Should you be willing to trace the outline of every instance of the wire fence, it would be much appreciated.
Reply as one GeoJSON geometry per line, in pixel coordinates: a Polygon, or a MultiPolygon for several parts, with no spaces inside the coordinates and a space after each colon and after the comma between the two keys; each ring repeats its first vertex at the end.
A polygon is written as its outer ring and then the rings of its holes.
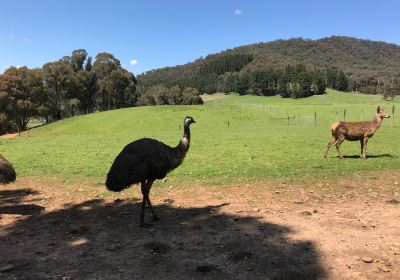
{"type": "MultiPolygon", "coordinates": [[[[303,115],[290,113],[287,111],[283,115],[280,111],[278,106],[273,112],[270,108],[270,114],[269,118],[273,121],[286,121],[288,126],[293,125],[312,125],[317,126],[320,122],[320,118],[319,113],[315,110],[312,115],[303,115]]],[[[331,121],[344,121],[342,122],[351,121],[365,121],[371,119],[365,119],[371,114],[365,114],[364,109],[359,110],[359,119],[353,118],[358,114],[354,110],[350,111],[346,108],[336,111],[334,118],[331,119],[331,121]],[[350,118],[349,115],[351,111],[351,116],[350,118]]],[[[396,127],[396,106],[392,105],[391,111],[387,111],[390,115],[390,121],[388,125],[387,122],[385,126],[396,127]]]]}

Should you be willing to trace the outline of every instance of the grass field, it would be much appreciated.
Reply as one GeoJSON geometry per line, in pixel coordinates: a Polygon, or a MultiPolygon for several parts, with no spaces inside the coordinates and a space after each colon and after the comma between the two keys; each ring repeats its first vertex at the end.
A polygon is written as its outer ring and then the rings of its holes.
{"type": "Polygon", "coordinates": [[[390,114],[393,104],[400,105],[397,101],[384,102],[381,96],[372,96],[342,93],[329,90],[328,94],[299,100],[285,99],[278,97],[263,97],[228,95],[222,98],[211,99],[202,106],[166,106],[130,108],[75,117],[30,130],[24,133],[18,138],[0,140],[0,152],[12,162],[19,176],[58,177],[67,182],[72,181],[102,183],[114,158],[127,143],[142,137],[156,138],[170,145],[176,145],[182,133],[180,127],[184,117],[189,114],[198,122],[192,126],[192,141],[190,150],[182,166],[171,173],[168,180],[177,185],[222,185],[240,182],[260,181],[277,178],[296,179],[311,177],[335,177],[344,174],[359,174],[366,171],[400,169],[400,111],[395,119],[395,128],[390,127],[391,119],[385,120],[382,127],[369,142],[367,153],[371,157],[366,160],[359,160],[359,142],[345,142],[342,146],[343,153],[348,156],[355,156],[342,160],[338,160],[335,148],[331,149],[328,160],[323,158],[323,153],[330,138],[330,124],[336,120],[338,111],[338,120],[343,120],[343,109],[347,112],[346,120],[372,120],[378,105],[382,105],[390,114]],[[288,127],[287,115],[295,116],[288,127]],[[317,126],[313,125],[315,111],[317,115],[317,126]]]}

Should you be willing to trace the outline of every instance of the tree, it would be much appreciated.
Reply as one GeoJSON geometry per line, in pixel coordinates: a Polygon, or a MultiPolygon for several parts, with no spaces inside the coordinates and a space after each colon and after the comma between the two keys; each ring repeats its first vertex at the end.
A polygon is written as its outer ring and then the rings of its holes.
{"type": "Polygon", "coordinates": [[[182,93],[182,99],[183,103],[181,104],[189,105],[202,104],[204,103],[201,97],[200,98],[200,94],[197,89],[190,87],[186,88],[185,88],[182,93]]]}
{"type": "Polygon", "coordinates": [[[23,131],[28,123],[30,118],[35,114],[35,107],[32,101],[31,97],[28,93],[23,87],[22,80],[18,77],[5,74],[6,75],[0,75],[0,106],[4,115],[2,116],[3,122],[8,119],[10,121],[14,124],[18,131],[23,131]]]}
{"type": "Polygon", "coordinates": [[[346,76],[343,71],[339,71],[337,75],[336,84],[336,89],[340,91],[348,91],[349,83],[346,77],[346,76]]]}
{"type": "Polygon", "coordinates": [[[245,74],[241,76],[240,77],[238,81],[237,87],[237,91],[240,95],[244,95],[247,94],[247,90],[249,89],[249,79],[248,75],[245,74]]]}
{"type": "Polygon", "coordinates": [[[314,73],[312,85],[312,90],[313,94],[318,95],[325,93],[326,89],[326,85],[324,77],[322,73],[318,71],[317,71],[314,73]]]}
{"type": "Polygon", "coordinates": [[[336,69],[328,68],[326,71],[327,80],[326,82],[327,86],[333,89],[335,89],[337,88],[336,83],[337,85],[337,78],[338,76],[337,71],[336,69]]]}
{"type": "Polygon", "coordinates": [[[91,71],[92,67],[92,58],[90,55],[87,59],[85,66],[85,71],[89,71],[87,72],[91,71]]]}
{"type": "Polygon", "coordinates": [[[95,61],[91,70],[96,74],[97,78],[98,79],[102,79],[109,75],[113,70],[118,70],[121,66],[120,61],[113,56],[112,54],[107,53],[103,52],[105,53],[100,53],[95,57],[95,61]]]}
{"type": "Polygon", "coordinates": [[[282,73],[278,80],[277,90],[281,97],[286,98],[290,97],[291,95],[291,93],[289,89],[289,83],[287,75],[284,73],[282,73]]]}
{"type": "Polygon", "coordinates": [[[312,95],[311,88],[312,79],[309,73],[304,71],[301,71],[296,74],[297,77],[294,84],[294,89],[292,92],[292,97],[295,98],[300,98],[307,97],[312,95]]]}
{"type": "Polygon", "coordinates": [[[74,77],[74,73],[70,64],[62,60],[56,62],[48,63],[43,66],[43,73],[44,79],[45,89],[48,95],[51,113],[51,117],[55,120],[60,120],[62,117],[62,107],[68,93],[72,84],[74,77]]]}
{"type": "Polygon", "coordinates": [[[112,54],[105,53],[98,54],[91,70],[94,74],[96,78],[96,105],[98,110],[106,110],[128,106],[133,106],[136,102],[137,97],[135,94],[136,80],[132,73],[129,72],[122,68],[119,60],[115,58],[112,54]]]}
{"type": "Polygon", "coordinates": [[[73,51],[71,57],[71,61],[72,69],[75,71],[73,72],[77,72],[84,69],[84,63],[87,57],[87,53],[85,49],[79,49],[73,51]]]}

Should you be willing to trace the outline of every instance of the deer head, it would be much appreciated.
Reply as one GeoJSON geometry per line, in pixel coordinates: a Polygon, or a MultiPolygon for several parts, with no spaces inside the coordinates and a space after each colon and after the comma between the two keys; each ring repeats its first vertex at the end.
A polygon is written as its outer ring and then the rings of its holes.
{"type": "Polygon", "coordinates": [[[385,112],[383,107],[378,106],[377,109],[377,115],[381,118],[390,118],[390,115],[389,114],[385,112]]]}

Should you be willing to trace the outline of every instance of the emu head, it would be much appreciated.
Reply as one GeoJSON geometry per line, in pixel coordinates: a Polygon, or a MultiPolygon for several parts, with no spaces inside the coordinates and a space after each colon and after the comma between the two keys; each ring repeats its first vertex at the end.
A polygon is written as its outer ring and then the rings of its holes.
{"type": "Polygon", "coordinates": [[[196,122],[192,117],[188,116],[184,119],[184,125],[187,126],[188,126],[193,123],[197,123],[196,122]]]}
{"type": "Polygon", "coordinates": [[[390,118],[390,115],[389,114],[385,112],[383,107],[378,106],[377,111],[377,115],[381,118],[390,118]]]}

